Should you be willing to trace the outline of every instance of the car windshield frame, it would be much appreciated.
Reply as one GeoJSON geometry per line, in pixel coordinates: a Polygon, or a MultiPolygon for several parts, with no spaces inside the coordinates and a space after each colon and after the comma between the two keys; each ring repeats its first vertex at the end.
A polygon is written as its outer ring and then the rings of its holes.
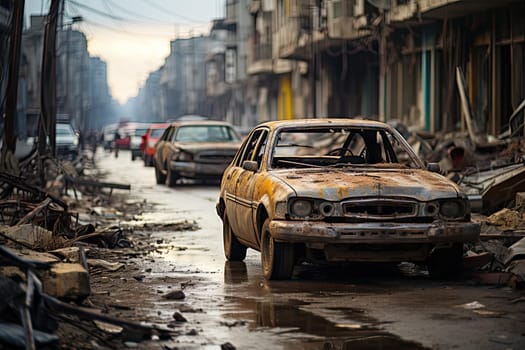
{"type": "Polygon", "coordinates": [[[163,134],[166,128],[153,128],[150,133],[149,136],[149,138],[160,138],[163,134]]]}
{"type": "Polygon", "coordinates": [[[56,135],[59,136],[74,136],[75,134],[75,133],[71,125],[67,124],[56,124],[56,135]]]}
{"type": "Polygon", "coordinates": [[[135,136],[139,137],[145,134],[146,134],[148,129],[146,128],[138,128],[133,131],[133,136],[135,136]]]}
{"type": "MultiPolygon", "coordinates": [[[[374,125],[302,125],[286,126],[280,127],[274,130],[270,144],[271,146],[267,151],[266,167],[270,170],[274,170],[296,168],[319,168],[323,169],[341,167],[372,168],[413,169],[425,169],[424,163],[419,158],[403,137],[395,130],[374,125]],[[321,131],[325,131],[341,135],[367,131],[376,133],[378,137],[389,138],[386,142],[382,140],[385,144],[389,143],[392,148],[389,152],[395,153],[396,157],[399,151],[407,157],[400,160],[396,159],[383,160],[372,163],[347,161],[344,164],[331,159],[313,164],[309,162],[293,161],[286,162],[286,166],[276,166],[277,158],[282,157],[298,158],[305,157],[329,158],[336,156],[321,153],[318,147],[313,147],[313,143],[315,139],[314,135],[305,138],[305,134],[313,133],[322,134],[321,131]],[[278,149],[287,147],[300,148],[305,150],[296,154],[278,154],[278,149]],[[284,144],[278,145],[282,140],[282,136],[287,133],[299,135],[297,142],[290,142],[288,139],[284,144]],[[301,137],[308,142],[301,144],[301,137]]],[[[341,144],[346,144],[348,140],[341,144]]]]}
{"type": "Polygon", "coordinates": [[[219,124],[193,124],[189,125],[182,125],[177,128],[172,138],[173,142],[192,143],[212,143],[235,142],[239,142],[240,138],[234,129],[234,128],[229,125],[219,124]],[[214,137],[210,137],[212,131],[216,130],[220,133],[215,133],[214,137]]]}

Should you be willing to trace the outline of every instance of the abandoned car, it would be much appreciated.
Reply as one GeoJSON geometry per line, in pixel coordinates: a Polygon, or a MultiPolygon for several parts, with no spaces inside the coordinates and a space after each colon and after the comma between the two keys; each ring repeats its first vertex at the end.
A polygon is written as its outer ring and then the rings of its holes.
{"type": "Polygon", "coordinates": [[[232,160],[240,145],[240,138],[232,126],[226,122],[205,120],[207,121],[175,121],[168,126],[155,146],[154,157],[155,176],[157,184],[165,183],[172,188],[178,180],[184,178],[203,180],[220,180],[224,170],[232,160]]]}
{"type": "MultiPolygon", "coordinates": [[[[263,274],[266,279],[290,279],[296,264],[303,261],[318,262],[399,262],[406,261],[426,263],[431,276],[442,278],[452,277],[462,271],[463,243],[479,238],[480,226],[470,221],[470,207],[467,198],[456,185],[438,173],[429,171],[398,132],[384,123],[371,121],[346,119],[306,119],[263,123],[253,129],[224,173],[216,209],[223,222],[223,239],[225,256],[228,260],[239,261],[245,259],[247,247],[261,252],[263,274]]],[[[429,164],[428,169],[437,170],[436,164],[429,164]]]]}

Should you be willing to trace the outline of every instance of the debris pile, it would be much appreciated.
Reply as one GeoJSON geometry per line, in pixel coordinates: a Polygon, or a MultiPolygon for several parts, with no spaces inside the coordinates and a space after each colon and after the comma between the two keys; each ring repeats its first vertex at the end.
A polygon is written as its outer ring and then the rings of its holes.
{"type": "Polygon", "coordinates": [[[135,342],[154,339],[169,339],[173,333],[172,329],[125,320],[110,316],[98,309],[90,308],[91,283],[92,274],[100,270],[115,271],[125,268],[124,264],[96,258],[100,249],[124,249],[133,247],[133,243],[126,235],[124,229],[115,224],[115,220],[125,219],[127,215],[136,215],[142,208],[133,203],[116,200],[126,208],[115,209],[113,189],[130,189],[129,185],[99,182],[96,176],[89,175],[92,164],[85,159],[75,163],[51,161],[46,163],[45,186],[38,187],[35,177],[27,178],[0,171],[0,342],[9,348],[16,347],[31,349],[43,346],[60,346],[59,327],[64,324],[80,329],[110,348],[115,348],[110,342],[120,335],[122,342],[135,342]]]}
{"type": "Polygon", "coordinates": [[[473,214],[473,219],[481,224],[480,241],[468,247],[464,260],[464,266],[474,280],[483,283],[502,285],[509,284],[515,288],[525,288],[525,100],[522,101],[509,118],[508,130],[496,137],[482,133],[476,124],[461,68],[457,67],[456,78],[461,102],[464,131],[444,134],[433,134],[418,130],[412,130],[402,123],[396,120],[388,122],[401,133],[420,157],[427,163],[438,163],[442,173],[457,184],[468,196],[473,214]]]}

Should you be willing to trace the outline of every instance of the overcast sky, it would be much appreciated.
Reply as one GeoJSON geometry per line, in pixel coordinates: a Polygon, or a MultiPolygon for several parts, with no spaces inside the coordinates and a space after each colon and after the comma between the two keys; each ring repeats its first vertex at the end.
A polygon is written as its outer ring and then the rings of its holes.
{"type": "MultiPolygon", "coordinates": [[[[123,103],[130,97],[134,97],[148,74],[161,66],[165,58],[169,53],[169,42],[175,38],[208,33],[211,20],[223,16],[225,0],[65,0],[65,23],[71,22],[73,16],[82,16],[83,22],[73,24],[74,28],[85,33],[88,40],[88,49],[91,55],[99,56],[108,63],[108,82],[114,98],[123,103]]],[[[50,0],[25,0],[25,14],[27,19],[32,14],[48,13],[50,0]]]]}

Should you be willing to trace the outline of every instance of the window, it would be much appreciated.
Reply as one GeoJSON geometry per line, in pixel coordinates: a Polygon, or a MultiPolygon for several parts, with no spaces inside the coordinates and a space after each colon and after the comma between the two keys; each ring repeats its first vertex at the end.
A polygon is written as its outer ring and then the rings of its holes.
{"type": "Polygon", "coordinates": [[[219,125],[199,125],[197,126],[184,126],[180,127],[176,133],[175,137],[175,141],[180,142],[227,142],[238,141],[238,138],[235,132],[229,126],[219,125]]]}
{"type": "Polygon", "coordinates": [[[382,165],[403,163],[403,166],[417,167],[417,164],[405,144],[398,140],[386,130],[373,128],[323,127],[325,128],[295,129],[282,130],[277,136],[272,155],[272,167],[279,167],[335,166],[354,165],[382,165]]]}
{"type": "Polygon", "coordinates": [[[157,138],[162,135],[165,129],[152,129],[150,136],[150,137],[157,138]]]}
{"type": "Polygon", "coordinates": [[[258,129],[260,130],[255,130],[249,137],[243,146],[240,157],[237,160],[235,165],[238,166],[242,166],[243,162],[247,160],[252,160],[258,143],[258,141],[263,131],[262,129],[258,129]]]}

